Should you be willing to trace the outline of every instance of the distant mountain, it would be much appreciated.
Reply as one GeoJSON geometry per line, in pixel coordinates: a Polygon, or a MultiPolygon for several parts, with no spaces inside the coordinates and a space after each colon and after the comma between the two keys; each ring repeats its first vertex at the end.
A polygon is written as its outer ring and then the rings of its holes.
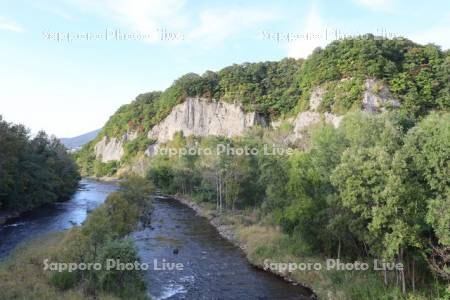
{"type": "Polygon", "coordinates": [[[101,130],[102,129],[98,129],[91,132],[86,133],[82,135],[70,138],[60,138],[61,143],[68,149],[71,150],[75,150],[81,147],[97,137],[97,136],[101,130]]]}

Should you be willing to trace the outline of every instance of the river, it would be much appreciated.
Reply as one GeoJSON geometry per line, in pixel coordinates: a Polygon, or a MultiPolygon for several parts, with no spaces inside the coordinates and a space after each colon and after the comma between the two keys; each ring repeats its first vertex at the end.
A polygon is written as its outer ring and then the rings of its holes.
{"type": "Polygon", "coordinates": [[[20,243],[28,239],[44,234],[68,229],[76,224],[80,224],[85,220],[88,213],[104,202],[109,193],[117,190],[117,185],[113,183],[100,182],[86,179],[81,180],[79,188],[69,201],[52,203],[38,208],[23,214],[19,217],[8,220],[4,225],[0,225],[0,259],[5,257],[20,243]]]}
{"type": "MultiPolygon", "coordinates": [[[[149,287],[149,293],[155,299],[307,299],[308,291],[298,286],[294,286],[273,275],[255,268],[248,263],[243,252],[221,236],[213,226],[204,218],[197,216],[193,210],[171,198],[163,199],[155,198],[152,216],[152,226],[133,233],[133,237],[142,261],[150,266],[149,271],[145,272],[145,277],[149,287]],[[164,262],[167,266],[177,262],[183,268],[179,270],[153,270],[156,262],[159,269],[161,269],[164,262]]],[[[118,189],[114,183],[105,183],[83,179],[79,189],[69,201],[45,206],[10,220],[0,228],[0,259],[4,258],[21,242],[39,235],[67,229],[84,221],[88,213],[102,203],[110,193],[118,189]]]]}

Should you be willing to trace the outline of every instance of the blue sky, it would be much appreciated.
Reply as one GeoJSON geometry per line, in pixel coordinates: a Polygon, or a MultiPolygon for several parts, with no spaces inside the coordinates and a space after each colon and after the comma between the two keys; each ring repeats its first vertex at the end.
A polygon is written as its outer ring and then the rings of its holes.
{"type": "Polygon", "coordinates": [[[23,0],[10,1],[0,0],[0,113],[7,121],[25,124],[33,133],[41,129],[61,137],[70,137],[101,127],[118,107],[133,100],[138,93],[167,88],[175,79],[188,72],[202,73],[207,70],[217,70],[234,63],[278,60],[284,57],[305,57],[317,46],[324,46],[332,40],[337,31],[340,35],[355,35],[368,32],[390,36],[404,36],[421,43],[433,42],[448,50],[450,46],[450,1],[352,0],[330,1],[323,0],[307,1],[262,1],[114,0],[61,0],[57,1],[23,0]]]}

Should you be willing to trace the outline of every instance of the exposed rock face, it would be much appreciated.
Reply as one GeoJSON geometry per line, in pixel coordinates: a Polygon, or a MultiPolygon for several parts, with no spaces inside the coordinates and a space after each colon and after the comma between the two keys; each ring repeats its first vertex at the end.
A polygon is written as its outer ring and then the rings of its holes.
{"type": "Polygon", "coordinates": [[[311,94],[309,104],[310,110],[315,111],[317,110],[322,102],[325,91],[326,90],[322,87],[318,87],[314,89],[313,90],[311,94]]]}
{"type": "Polygon", "coordinates": [[[160,143],[171,140],[175,133],[181,131],[186,136],[192,135],[201,136],[213,135],[229,137],[241,135],[247,129],[255,125],[267,126],[265,119],[255,112],[245,113],[241,105],[227,103],[219,101],[217,102],[209,102],[203,99],[197,98],[189,98],[184,102],[174,107],[169,115],[161,122],[153,127],[148,133],[148,137],[156,140],[160,143]]]}
{"type": "Polygon", "coordinates": [[[278,128],[283,124],[293,124],[295,119],[295,117],[289,117],[289,118],[277,120],[271,121],[271,123],[270,124],[273,129],[277,129],[278,128]]]}
{"type": "MultiPolygon", "coordinates": [[[[148,138],[155,139],[158,143],[151,145],[144,154],[150,156],[157,152],[159,145],[172,139],[175,132],[181,132],[185,135],[206,136],[210,135],[230,137],[242,135],[247,129],[255,125],[268,126],[267,121],[256,112],[246,113],[240,104],[232,104],[220,101],[210,101],[200,98],[187,98],[184,102],[174,107],[168,116],[148,132],[148,138]]],[[[300,139],[306,127],[323,121],[338,127],[343,117],[328,113],[317,112],[326,91],[323,87],[317,87],[312,91],[309,103],[309,111],[301,112],[294,118],[283,120],[293,125],[293,132],[287,138],[292,141],[300,139]]],[[[395,107],[400,106],[400,102],[393,97],[388,88],[375,79],[367,79],[365,83],[366,90],[363,96],[362,105],[365,111],[378,112],[388,106],[395,107]]],[[[129,132],[120,138],[112,138],[104,137],[95,147],[96,157],[104,162],[120,160],[124,153],[123,145],[126,141],[133,140],[138,136],[138,132],[129,132]]],[[[270,123],[273,128],[280,126],[281,120],[270,123]]]]}
{"type": "Polygon", "coordinates": [[[363,96],[363,107],[365,111],[375,113],[383,110],[387,107],[392,107],[396,108],[400,106],[400,102],[394,98],[387,87],[380,82],[374,79],[367,79],[365,83],[366,90],[363,96]]]}
{"type": "Polygon", "coordinates": [[[319,86],[315,88],[312,92],[309,100],[309,104],[310,110],[305,112],[299,113],[293,122],[294,128],[294,135],[299,135],[302,130],[311,125],[323,121],[327,123],[331,124],[335,127],[338,127],[342,119],[342,116],[338,116],[331,113],[326,112],[322,114],[316,111],[319,107],[323,100],[324,95],[326,91],[324,88],[319,86]]]}
{"type": "MultiPolygon", "coordinates": [[[[256,112],[245,113],[241,105],[228,103],[220,101],[213,101],[213,102],[198,98],[187,98],[186,101],[174,107],[168,116],[148,132],[148,137],[157,140],[156,144],[150,146],[144,154],[151,155],[157,151],[159,143],[163,143],[172,139],[174,134],[181,131],[186,136],[192,135],[201,136],[215,135],[229,137],[242,135],[245,130],[255,125],[267,126],[266,120],[256,112]]],[[[127,141],[133,140],[138,136],[138,132],[129,132],[121,138],[111,138],[105,137],[95,145],[95,149],[96,157],[103,162],[115,161],[121,159],[124,153],[123,145],[127,141]]]]}
{"type": "Polygon", "coordinates": [[[101,141],[96,144],[94,149],[96,154],[96,158],[101,160],[103,162],[107,162],[116,160],[120,160],[121,158],[124,153],[123,146],[123,142],[117,138],[113,138],[109,139],[109,138],[105,136],[101,141]]]}
{"type": "MultiPolygon", "coordinates": [[[[343,117],[332,114],[327,112],[323,113],[316,112],[322,101],[325,91],[322,87],[317,87],[312,91],[309,102],[310,111],[301,112],[294,118],[287,119],[285,121],[293,125],[293,131],[288,138],[288,140],[293,141],[297,140],[302,138],[303,131],[308,127],[314,124],[319,123],[323,121],[327,123],[331,124],[335,127],[338,127],[343,117]]],[[[280,124],[273,122],[272,127],[276,128],[280,124]]]]}
{"type": "Polygon", "coordinates": [[[123,146],[124,142],[134,140],[138,136],[138,132],[128,132],[121,138],[109,138],[105,136],[101,141],[96,144],[94,148],[97,159],[101,159],[102,162],[106,162],[120,160],[124,153],[123,146]]]}
{"type": "Polygon", "coordinates": [[[336,128],[339,127],[340,124],[343,118],[343,116],[341,116],[335,115],[327,112],[324,114],[325,120],[325,122],[331,124],[336,128]]]}
{"type": "Polygon", "coordinates": [[[323,114],[317,112],[308,111],[299,113],[295,119],[292,123],[294,127],[292,135],[288,138],[292,141],[294,141],[301,138],[304,130],[309,126],[319,123],[323,121],[327,123],[332,124],[334,127],[338,127],[343,117],[332,114],[327,112],[323,114]]]}
{"type": "MultiPolygon", "coordinates": [[[[326,112],[322,114],[316,111],[322,102],[325,91],[322,87],[317,87],[312,91],[309,104],[310,110],[308,111],[299,113],[295,119],[289,122],[294,126],[293,134],[288,138],[293,141],[300,139],[305,128],[311,125],[322,121],[331,124],[335,127],[339,126],[343,116],[339,116],[326,112]]],[[[400,102],[393,97],[388,88],[379,81],[375,79],[367,79],[365,82],[365,87],[366,89],[363,95],[362,104],[364,110],[373,113],[382,111],[387,107],[392,107],[396,108],[400,106],[400,102]]]]}

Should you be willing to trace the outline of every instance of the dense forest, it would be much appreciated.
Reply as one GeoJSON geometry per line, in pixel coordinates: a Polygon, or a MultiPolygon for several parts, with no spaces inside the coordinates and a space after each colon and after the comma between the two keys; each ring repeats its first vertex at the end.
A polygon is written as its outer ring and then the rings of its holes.
{"type": "Polygon", "coordinates": [[[44,204],[68,199],[76,189],[80,178],[77,167],[71,156],[57,138],[47,136],[43,131],[31,138],[29,131],[22,125],[16,125],[6,122],[0,117],[0,211],[22,212],[44,204]]]}

